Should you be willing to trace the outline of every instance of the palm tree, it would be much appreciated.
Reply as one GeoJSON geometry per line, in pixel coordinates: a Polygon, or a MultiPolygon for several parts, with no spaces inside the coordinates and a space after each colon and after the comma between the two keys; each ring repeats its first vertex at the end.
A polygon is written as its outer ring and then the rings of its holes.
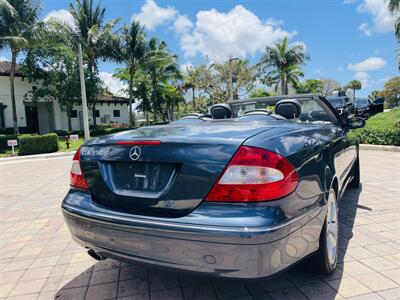
{"type": "Polygon", "coordinates": [[[187,90],[191,89],[192,91],[192,100],[193,112],[196,112],[197,106],[196,108],[196,103],[195,94],[196,88],[199,88],[200,84],[200,78],[203,71],[201,66],[193,67],[191,66],[186,68],[187,73],[184,75],[184,79],[183,90],[187,91],[187,90]]]}
{"type": "Polygon", "coordinates": [[[116,49],[116,45],[117,39],[113,32],[114,25],[120,20],[116,19],[104,24],[105,12],[105,8],[102,8],[99,3],[94,7],[93,4],[93,0],[75,0],[75,7],[71,2],[70,7],[70,12],[74,19],[75,27],[71,29],[71,35],[76,38],[82,45],[86,60],[89,74],[89,79],[88,98],[88,102],[92,103],[93,121],[93,125],[96,126],[95,107],[98,93],[100,92],[100,87],[95,83],[98,70],[97,67],[97,61],[100,59],[113,59],[117,56],[116,49]]]}
{"type": "Polygon", "coordinates": [[[397,16],[396,20],[395,21],[395,33],[398,40],[400,41],[400,0],[389,0],[388,7],[389,11],[395,16],[397,16]]]}
{"type": "MultiPolygon", "coordinates": [[[[288,94],[288,87],[289,85],[293,87],[294,87],[298,86],[300,81],[300,77],[304,77],[304,72],[296,65],[292,65],[286,69],[284,73],[286,78],[285,83],[285,93],[283,94],[288,94]]],[[[268,75],[268,77],[266,83],[270,86],[275,85],[274,89],[276,93],[278,90],[279,83],[281,83],[281,75],[279,71],[277,70],[271,70],[268,75]]]]}
{"type": "Polygon", "coordinates": [[[118,49],[117,60],[125,63],[128,72],[129,80],[128,78],[129,86],[128,90],[129,96],[129,109],[130,123],[132,123],[132,118],[133,86],[136,72],[143,62],[147,49],[146,35],[143,27],[138,22],[134,21],[130,25],[122,28],[122,33],[120,37],[120,41],[118,45],[118,49]]]}
{"type": "Polygon", "coordinates": [[[352,89],[353,91],[353,99],[355,99],[356,94],[356,90],[360,90],[362,87],[362,83],[360,81],[356,80],[351,80],[346,86],[345,88],[348,89],[352,89]]]}
{"type": "Polygon", "coordinates": [[[10,48],[11,52],[11,67],[9,79],[10,79],[10,92],[12,105],[12,109],[14,133],[18,135],[18,126],[15,95],[14,82],[17,55],[23,50],[27,48],[34,32],[35,26],[37,24],[40,11],[39,5],[36,1],[18,0],[0,0],[0,49],[10,48]]]}
{"type": "Polygon", "coordinates": [[[162,105],[162,101],[160,85],[179,78],[181,77],[177,63],[177,58],[167,50],[167,46],[165,42],[160,42],[155,38],[151,38],[148,43],[148,50],[144,58],[143,67],[144,70],[149,77],[151,82],[151,98],[153,110],[156,120],[159,115],[164,122],[166,115],[162,113],[161,107],[162,105]]]}
{"type": "Polygon", "coordinates": [[[380,94],[381,92],[377,90],[374,90],[368,95],[368,99],[371,100],[372,103],[376,98],[380,97],[380,94]]]}
{"type": "Polygon", "coordinates": [[[271,68],[265,76],[262,74],[262,81],[270,84],[273,83],[277,83],[276,80],[280,83],[280,90],[283,95],[288,94],[288,83],[295,84],[296,78],[302,75],[299,65],[303,64],[310,59],[309,55],[306,52],[302,44],[288,45],[288,39],[285,37],[282,41],[278,42],[272,47],[267,47],[266,51],[260,60],[259,65],[262,73],[271,68]]]}
{"type": "Polygon", "coordinates": [[[182,87],[184,91],[186,91],[190,89],[192,90],[192,100],[193,112],[197,111],[196,110],[195,95],[195,91],[196,87],[195,84],[194,79],[191,75],[189,69],[186,71],[188,72],[184,77],[184,83],[182,87]]]}

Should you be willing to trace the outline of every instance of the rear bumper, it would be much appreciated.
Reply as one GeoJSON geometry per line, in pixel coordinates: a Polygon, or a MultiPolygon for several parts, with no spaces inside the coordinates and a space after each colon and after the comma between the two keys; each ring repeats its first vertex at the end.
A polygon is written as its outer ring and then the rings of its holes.
{"type": "Polygon", "coordinates": [[[75,240],[84,247],[92,248],[104,256],[122,260],[130,260],[157,266],[204,273],[217,276],[239,278],[257,278],[271,275],[284,269],[316,250],[325,212],[323,207],[316,207],[294,218],[273,225],[251,226],[251,222],[258,223],[250,216],[243,221],[243,226],[222,226],[210,224],[202,224],[193,220],[200,218],[201,213],[193,218],[196,211],[204,212],[201,206],[192,213],[190,218],[163,219],[131,215],[108,210],[93,203],[88,194],[75,192],[68,194],[62,205],[63,213],[69,228],[75,240]]]}

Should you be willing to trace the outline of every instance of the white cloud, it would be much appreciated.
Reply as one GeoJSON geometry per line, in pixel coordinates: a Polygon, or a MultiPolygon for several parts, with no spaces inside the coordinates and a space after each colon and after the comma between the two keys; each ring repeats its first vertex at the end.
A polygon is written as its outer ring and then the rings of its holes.
{"type": "Polygon", "coordinates": [[[359,30],[364,33],[365,36],[371,36],[372,32],[371,31],[370,25],[367,23],[363,23],[358,27],[358,31],[359,30]]]}
{"type": "Polygon", "coordinates": [[[345,4],[353,4],[357,1],[355,0],[344,0],[343,3],[343,4],[347,5],[345,4]]]}
{"type": "Polygon", "coordinates": [[[395,18],[389,11],[387,7],[388,1],[382,0],[363,0],[363,2],[357,7],[357,11],[361,13],[365,13],[371,15],[372,19],[372,24],[367,23],[363,23],[357,28],[361,31],[367,36],[369,36],[373,33],[382,33],[394,31],[395,18]]]}
{"type": "Polygon", "coordinates": [[[368,73],[366,72],[360,71],[355,73],[354,76],[355,79],[360,81],[362,83],[362,87],[364,88],[368,86],[370,84],[369,79],[370,77],[368,73]]]}
{"type": "Polygon", "coordinates": [[[76,26],[75,25],[73,17],[70,13],[70,12],[64,9],[59,9],[61,10],[56,10],[50,11],[44,19],[45,22],[49,21],[51,19],[56,19],[61,21],[72,27],[76,26]]]}
{"type": "Polygon", "coordinates": [[[193,67],[193,66],[192,62],[188,61],[184,62],[186,63],[180,64],[180,68],[181,72],[184,72],[182,73],[187,74],[187,69],[193,67]]]}
{"type": "Polygon", "coordinates": [[[219,60],[226,59],[230,55],[245,58],[248,54],[252,55],[262,50],[267,46],[272,44],[283,37],[293,37],[297,32],[289,32],[271,24],[271,19],[264,22],[251,12],[241,5],[238,5],[226,13],[219,12],[215,9],[199,11],[196,16],[195,27],[189,32],[181,36],[181,47],[184,53],[185,57],[193,57],[199,54],[206,56],[214,60],[219,60]]]}
{"type": "Polygon", "coordinates": [[[0,61],[11,61],[9,59],[3,56],[1,58],[0,56],[0,61]]]}
{"type": "Polygon", "coordinates": [[[118,96],[127,96],[125,90],[127,89],[127,85],[118,79],[114,78],[112,73],[105,72],[100,72],[99,74],[100,78],[111,93],[118,96]]]}
{"type": "Polygon", "coordinates": [[[142,5],[140,13],[132,15],[132,19],[138,21],[147,28],[145,29],[152,30],[156,28],[156,27],[173,20],[176,18],[177,12],[175,8],[171,7],[163,8],[157,5],[157,3],[153,0],[146,0],[144,4],[142,5]]]}
{"type": "Polygon", "coordinates": [[[385,66],[387,62],[383,59],[384,58],[372,56],[358,63],[350,63],[347,67],[348,70],[355,72],[365,72],[370,71],[377,70],[385,66]]]}
{"type": "Polygon", "coordinates": [[[173,26],[174,26],[175,31],[179,34],[183,34],[188,32],[193,26],[193,24],[186,15],[179,15],[176,19],[173,26]]]}

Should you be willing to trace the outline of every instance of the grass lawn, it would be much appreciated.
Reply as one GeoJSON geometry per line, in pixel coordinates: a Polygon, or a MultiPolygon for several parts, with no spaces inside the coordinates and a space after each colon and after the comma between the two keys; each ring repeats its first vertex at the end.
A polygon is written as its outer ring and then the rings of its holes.
{"type": "MultiPolygon", "coordinates": [[[[74,142],[75,141],[70,142],[70,145],[68,150],[67,147],[66,142],[64,139],[60,138],[59,137],[58,146],[59,144],[59,148],[58,152],[73,151],[77,150],[80,146],[81,145],[83,144],[84,140],[83,138],[79,138],[78,140],[74,142]]],[[[12,156],[12,152],[11,147],[10,149],[4,150],[0,149],[0,158],[6,157],[10,157],[12,156]]],[[[18,154],[18,147],[16,147],[15,149],[16,157],[18,154]]]]}
{"type": "Polygon", "coordinates": [[[66,141],[64,139],[60,138],[59,139],[59,143],[58,141],[59,147],[59,151],[69,151],[76,150],[83,144],[84,140],[84,138],[80,138],[76,141],[71,141],[70,144],[69,149],[67,149],[66,141]]]}

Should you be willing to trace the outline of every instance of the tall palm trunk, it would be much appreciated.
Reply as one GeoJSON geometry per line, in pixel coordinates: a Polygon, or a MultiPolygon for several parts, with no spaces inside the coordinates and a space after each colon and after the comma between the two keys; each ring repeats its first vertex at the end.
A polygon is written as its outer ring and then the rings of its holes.
{"type": "Polygon", "coordinates": [[[286,80],[285,75],[283,71],[281,71],[280,76],[280,83],[281,87],[280,88],[280,94],[282,95],[286,95],[286,80]]]}
{"type": "Polygon", "coordinates": [[[14,81],[16,65],[16,60],[18,52],[17,50],[12,49],[12,57],[10,75],[9,77],[10,81],[10,90],[12,106],[13,126],[15,135],[16,134],[18,134],[18,122],[16,109],[15,90],[14,85],[14,81]]]}
{"type": "Polygon", "coordinates": [[[132,104],[133,102],[133,82],[136,70],[134,66],[130,66],[130,70],[129,85],[129,109],[128,107],[129,113],[129,118],[130,126],[132,126],[133,118],[132,104]]]}
{"type": "Polygon", "coordinates": [[[195,95],[195,89],[196,88],[192,87],[192,97],[193,111],[196,112],[196,108],[195,95]]]}
{"type": "Polygon", "coordinates": [[[132,115],[132,104],[133,94],[132,96],[133,90],[133,79],[132,75],[130,75],[129,84],[129,105],[128,109],[129,113],[129,122],[131,127],[132,125],[133,118],[132,115]]]}

